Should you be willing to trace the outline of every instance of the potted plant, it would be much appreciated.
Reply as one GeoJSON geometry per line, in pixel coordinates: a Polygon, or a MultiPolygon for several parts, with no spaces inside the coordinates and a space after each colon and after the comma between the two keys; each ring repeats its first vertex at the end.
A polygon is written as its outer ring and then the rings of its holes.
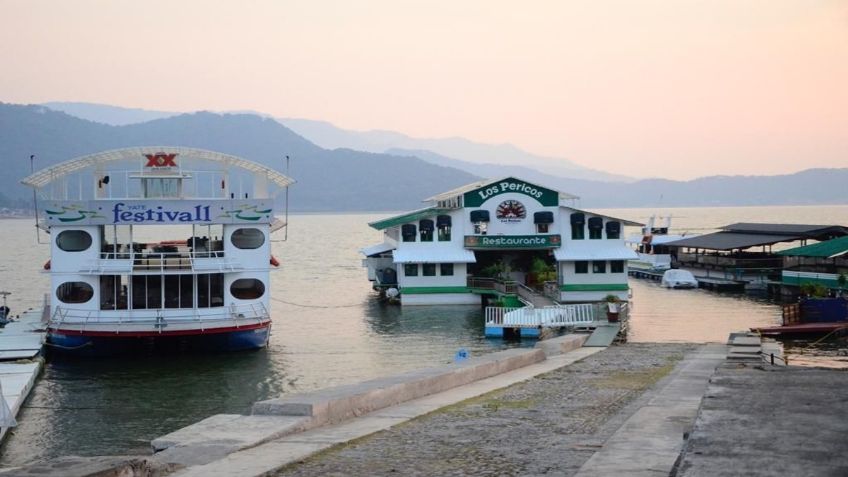
{"type": "Polygon", "coordinates": [[[620,304],[621,300],[617,296],[613,294],[609,294],[603,299],[607,304],[607,318],[609,322],[618,322],[619,320],[620,304]]]}

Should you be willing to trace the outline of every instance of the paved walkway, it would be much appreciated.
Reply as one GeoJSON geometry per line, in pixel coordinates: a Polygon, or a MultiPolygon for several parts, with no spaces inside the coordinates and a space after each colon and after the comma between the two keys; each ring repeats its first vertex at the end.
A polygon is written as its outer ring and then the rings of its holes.
{"type": "Polygon", "coordinates": [[[635,412],[613,436],[604,443],[603,448],[587,461],[576,475],[582,477],[618,475],[637,476],[668,476],[684,444],[684,434],[691,429],[710,378],[717,367],[726,360],[727,347],[723,345],[707,345],[688,355],[676,368],[667,382],[648,403],[635,412]]]}
{"type": "MultiPolygon", "coordinates": [[[[389,428],[445,407],[518,383],[563,367],[600,352],[603,348],[581,348],[566,354],[551,357],[542,362],[500,375],[372,413],[338,425],[328,426],[286,437],[248,449],[231,454],[227,457],[204,465],[193,466],[172,475],[182,477],[204,476],[209,477],[238,475],[243,476],[263,475],[299,461],[315,453],[389,428]]],[[[356,475],[356,471],[342,468],[339,475],[356,475]]]]}

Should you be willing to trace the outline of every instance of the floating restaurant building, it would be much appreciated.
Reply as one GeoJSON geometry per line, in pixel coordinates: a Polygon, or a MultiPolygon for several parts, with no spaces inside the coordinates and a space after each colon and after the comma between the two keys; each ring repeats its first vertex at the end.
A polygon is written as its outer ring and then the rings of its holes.
{"type": "Polygon", "coordinates": [[[383,232],[383,242],[361,250],[366,257],[363,263],[375,288],[389,296],[399,296],[402,305],[459,304],[482,304],[494,299],[506,304],[520,305],[518,300],[538,306],[560,303],[599,301],[611,294],[622,300],[628,300],[627,261],[637,257],[624,243],[623,227],[642,224],[576,208],[573,204],[577,197],[511,177],[505,179],[480,181],[426,199],[427,207],[374,222],[370,226],[383,232]]]}

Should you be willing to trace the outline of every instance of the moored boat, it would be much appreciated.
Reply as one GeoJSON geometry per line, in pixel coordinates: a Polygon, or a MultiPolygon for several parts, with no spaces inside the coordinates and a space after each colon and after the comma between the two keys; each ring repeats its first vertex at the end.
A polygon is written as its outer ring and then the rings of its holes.
{"type": "Polygon", "coordinates": [[[698,288],[698,281],[691,272],[679,269],[672,269],[664,272],[662,277],[661,284],[664,288],[683,289],[698,288]]]}
{"type": "Polygon", "coordinates": [[[273,213],[275,194],[292,183],[291,179],[266,166],[234,156],[196,149],[171,147],[145,147],[114,150],[76,158],[39,171],[22,180],[41,194],[43,215],[40,226],[50,233],[51,258],[43,273],[51,274],[50,308],[47,339],[51,349],[86,354],[109,354],[154,346],[218,350],[239,350],[266,347],[271,329],[269,286],[271,232],[279,225],[273,213]]]}

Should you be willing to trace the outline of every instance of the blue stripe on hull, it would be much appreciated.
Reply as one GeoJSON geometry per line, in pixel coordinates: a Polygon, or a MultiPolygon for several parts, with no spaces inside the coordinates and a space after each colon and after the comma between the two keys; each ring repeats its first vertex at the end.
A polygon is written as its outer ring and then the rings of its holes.
{"type": "Polygon", "coordinates": [[[103,356],[123,354],[142,353],[150,351],[182,352],[186,351],[227,352],[259,349],[267,346],[270,335],[270,324],[268,327],[248,330],[213,334],[146,337],[113,337],[91,336],[53,332],[48,333],[47,338],[49,352],[87,356],[103,356]]]}
{"type": "Polygon", "coordinates": [[[512,338],[538,338],[540,335],[540,328],[518,327],[514,328],[504,327],[486,327],[484,332],[486,337],[499,338],[509,337],[512,338]]]}

